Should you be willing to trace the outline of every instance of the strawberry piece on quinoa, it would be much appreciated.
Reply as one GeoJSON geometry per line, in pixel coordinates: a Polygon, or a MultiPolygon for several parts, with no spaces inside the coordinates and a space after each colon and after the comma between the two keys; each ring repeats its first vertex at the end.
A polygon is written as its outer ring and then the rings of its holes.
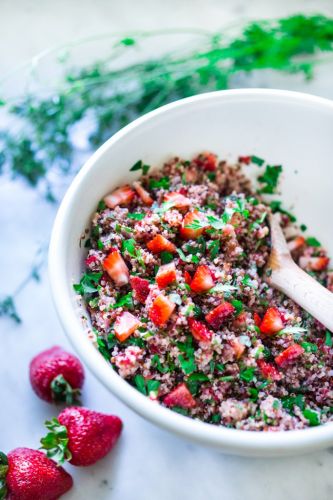
{"type": "Polygon", "coordinates": [[[330,259],[328,257],[324,256],[319,256],[321,257],[311,257],[309,262],[310,268],[313,271],[322,271],[326,269],[327,269],[329,262],[330,259]]]}
{"type": "Polygon", "coordinates": [[[205,318],[208,323],[215,329],[218,329],[228,317],[234,313],[235,309],[235,307],[230,303],[226,301],[224,301],[207,314],[206,314],[205,318]]]}
{"type": "Polygon", "coordinates": [[[237,338],[234,339],[229,341],[229,343],[233,349],[235,354],[236,359],[240,359],[244,353],[245,351],[245,345],[240,342],[237,338]]]}
{"type": "Polygon", "coordinates": [[[300,249],[305,243],[305,238],[302,236],[298,236],[292,240],[289,241],[287,245],[290,252],[292,252],[300,249]]]}
{"type": "Polygon", "coordinates": [[[187,197],[182,194],[178,192],[169,192],[164,195],[164,201],[170,203],[171,206],[171,203],[173,207],[181,209],[183,208],[187,208],[191,205],[191,201],[187,197]]]}
{"type": "Polygon", "coordinates": [[[157,235],[151,240],[147,243],[147,246],[150,251],[155,254],[157,253],[161,253],[163,251],[174,253],[176,252],[176,246],[166,238],[163,236],[159,234],[160,235],[157,235]]]}
{"type": "MultiPolygon", "coordinates": [[[[198,211],[194,211],[192,212],[188,212],[185,216],[183,220],[182,224],[180,228],[180,235],[182,239],[187,240],[193,239],[194,240],[199,238],[203,233],[206,228],[205,225],[204,218],[203,214],[198,211]]],[[[207,226],[208,228],[208,223],[207,226]]]]}
{"type": "Polygon", "coordinates": [[[139,326],[140,322],[135,316],[127,311],[125,311],[119,316],[118,316],[115,322],[114,327],[115,334],[118,340],[121,342],[125,341],[128,337],[134,333],[139,326]]]}
{"type": "Polygon", "coordinates": [[[273,307],[267,308],[267,310],[259,326],[260,330],[263,334],[272,335],[283,329],[284,325],[281,315],[277,308],[273,307]]]}
{"type": "Polygon", "coordinates": [[[207,265],[199,265],[195,272],[192,280],[190,284],[191,290],[197,293],[205,292],[209,290],[213,287],[215,283],[211,271],[207,265]]]}
{"type": "Polygon", "coordinates": [[[204,169],[202,170],[211,171],[215,171],[217,167],[217,157],[214,153],[204,152],[194,159],[194,161],[198,167],[204,169]]]}
{"type": "Polygon", "coordinates": [[[117,189],[110,194],[106,196],[105,195],[104,201],[107,207],[111,209],[113,209],[118,206],[121,205],[129,205],[132,201],[135,195],[135,193],[131,187],[127,185],[126,185],[117,189]]]}
{"type": "Polygon", "coordinates": [[[155,298],[152,305],[149,310],[149,317],[154,324],[159,327],[163,327],[165,325],[172,314],[176,306],[176,304],[169,299],[165,295],[161,294],[155,298]]]}
{"type": "Polygon", "coordinates": [[[184,382],[180,384],[168,394],[164,397],[163,401],[166,406],[172,407],[176,406],[187,409],[193,408],[196,406],[196,402],[191,393],[184,382]]]}
{"type": "Polygon", "coordinates": [[[185,269],[184,274],[184,280],[187,285],[190,285],[192,280],[191,274],[187,271],[185,269]]]}
{"type": "Polygon", "coordinates": [[[173,262],[166,264],[159,267],[158,271],[155,278],[158,285],[160,289],[164,289],[165,288],[169,285],[177,281],[175,264],[173,262]]]}
{"type": "Polygon", "coordinates": [[[260,328],[261,320],[262,322],[261,318],[258,313],[254,312],[253,316],[254,324],[259,328],[260,328]]]}
{"type": "Polygon", "coordinates": [[[296,359],[300,356],[305,352],[304,348],[300,345],[295,343],[293,344],[292,344],[281,353],[277,356],[275,357],[275,361],[278,366],[283,367],[296,359]]]}
{"type": "Polygon", "coordinates": [[[188,320],[188,324],[191,332],[195,340],[199,341],[197,342],[210,343],[211,341],[214,333],[201,321],[197,320],[193,318],[189,318],[188,320]]]}
{"type": "Polygon", "coordinates": [[[277,381],[281,380],[281,375],[277,368],[271,363],[267,362],[262,359],[260,359],[256,361],[262,376],[266,379],[270,380],[277,381]]]}
{"type": "Polygon", "coordinates": [[[141,278],[137,276],[131,276],[130,281],[131,286],[133,290],[133,294],[135,299],[139,302],[143,304],[144,304],[149,294],[150,288],[150,284],[148,280],[141,278]]]}
{"type": "Polygon", "coordinates": [[[141,199],[145,205],[150,206],[152,205],[154,201],[146,189],[143,188],[140,182],[136,181],[134,183],[133,181],[133,186],[138,195],[141,199]]]}
{"type": "Polygon", "coordinates": [[[119,287],[125,285],[129,282],[129,271],[127,266],[121,255],[117,249],[112,249],[108,255],[103,262],[103,268],[119,287]]]}

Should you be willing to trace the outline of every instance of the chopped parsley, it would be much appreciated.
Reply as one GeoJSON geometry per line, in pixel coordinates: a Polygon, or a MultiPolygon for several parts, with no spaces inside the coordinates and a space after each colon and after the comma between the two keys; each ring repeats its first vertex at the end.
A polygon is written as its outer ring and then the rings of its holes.
{"type": "Polygon", "coordinates": [[[308,420],[310,427],[320,425],[320,414],[316,411],[313,410],[309,408],[305,408],[303,411],[303,416],[308,420]]]}
{"type": "Polygon", "coordinates": [[[125,240],[122,241],[122,247],[121,249],[123,254],[126,252],[132,257],[136,259],[144,268],[145,265],[142,256],[141,249],[137,248],[136,241],[132,238],[125,240]]]}
{"type": "Polygon", "coordinates": [[[298,394],[295,396],[289,396],[282,398],[282,405],[289,413],[294,414],[294,406],[298,407],[303,411],[305,407],[305,399],[303,395],[302,394],[298,394]]]}
{"type": "Polygon", "coordinates": [[[121,307],[133,308],[134,307],[133,303],[132,292],[130,292],[125,295],[121,296],[118,295],[117,298],[116,303],[112,305],[109,306],[110,309],[115,309],[121,307]]]}
{"type": "Polygon", "coordinates": [[[163,189],[168,190],[170,186],[170,178],[166,176],[159,179],[150,179],[149,182],[149,188],[152,189],[163,189]]]}
{"type": "Polygon", "coordinates": [[[233,300],[232,299],[231,303],[234,307],[237,315],[241,313],[243,310],[243,303],[239,300],[235,300],[237,299],[233,300]]]}
{"type": "Polygon", "coordinates": [[[136,375],[134,378],[134,382],[136,387],[139,391],[140,392],[145,395],[149,395],[152,393],[155,395],[157,395],[159,387],[161,383],[158,381],[150,379],[146,380],[142,375],[136,375]]]}
{"type": "Polygon", "coordinates": [[[282,166],[278,165],[274,166],[266,165],[265,172],[258,177],[258,181],[262,184],[266,184],[260,188],[259,192],[266,194],[275,194],[278,183],[279,177],[282,171],[282,166]]]}
{"type": "Polygon", "coordinates": [[[142,175],[146,175],[150,168],[150,166],[145,164],[144,164],[142,160],[138,160],[130,169],[130,171],[135,171],[142,170],[142,175]]]}
{"type": "Polygon", "coordinates": [[[192,373],[188,378],[186,381],[186,384],[192,394],[195,395],[197,394],[200,386],[203,382],[205,382],[209,381],[209,379],[206,374],[200,373],[192,373]]]}
{"type": "Polygon", "coordinates": [[[163,366],[158,355],[156,354],[152,357],[151,362],[151,366],[156,367],[157,370],[161,373],[167,373],[169,370],[168,366],[163,366]]]}
{"type": "Polygon", "coordinates": [[[316,353],[318,350],[318,346],[316,344],[309,342],[302,342],[301,345],[306,352],[311,353],[316,353]]]}
{"type": "Polygon", "coordinates": [[[90,272],[92,273],[86,272],[88,273],[84,273],[81,279],[79,284],[74,284],[73,287],[76,293],[80,294],[81,295],[85,295],[97,292],[98,290],[97,286],[102,276],[102,272],[90,272]]]}
{"type": "Polygon", "coordinates": [[[174,258],[173,254],[171,252],[163,251],[160,254],[160,256],[162,264],[166,264],[172,262],[174,258]]]}
{"type": "Polygon", "coordinates": [[[322,246],[320,242],[314,237],[308,237],[306,240],[307,245],[311,246],[312,247],[320,247],[322,246]]]}
{"type": "Polygon", "coordinates": [[[257,166],[262,166],[265,162],[265,160],[257,156],[253,155],[249,158],[251,158],[251,162],[254,164],[259,165],[257,166]]]}
{"type": "Polygon", "coordinates": [[[220,241],[218,240],[213,240],[208,243],[208,249],[210,256],[211,259],[215,259],[217,256],[219,252],[220,248],[220,241]]]}
{"type": "Polygon", "coordinates": [[[254,367],[249,367],[242,371],[241,371],[239,375],[240,379],[248,383],[254,380],[255,378],[255,372],[256,368],[254,367]]]}
{"type": "MultiPolygon", "coordinates": [[[[270,207],[273,213],[279,212],[289,217],[290,221],[292,222],[296,222],[296,217],[288,211],[281,207],[282,202],[279,200],[274,200],[270,202],[270,207]]],[[[300,228],[303,230],[307,230],[306,229],[306,226],[302,225],[305,229],[300,228]]]]}
{"type": "Polygon", "coordinates": [[[327,330],[325,334],[325,345],[329,347],[332,347],[333,343],[332,339],[332,335],[331,335],[330,331],[327,330]]]}
{"type": "Polygon", "coordinates": [[[144,213],[128,213],[127,216],[127,218],[135,220],[137,220],[139,221],[144,219],[145,215],[144,213]]]}

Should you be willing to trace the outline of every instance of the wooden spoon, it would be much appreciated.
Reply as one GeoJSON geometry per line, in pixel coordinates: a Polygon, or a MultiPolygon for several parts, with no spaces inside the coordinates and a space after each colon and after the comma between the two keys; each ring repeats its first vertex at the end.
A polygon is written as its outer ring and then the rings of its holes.
{"type": "Polygon", "coordinates": [[[267,266],[267,270],[265,280],[268,284],[277,289],[293,300],[333,333],[333,294],[303,270],[293,261],[276,214],[270,214],[269,219],[271,233],[272,249],[267,266]]]}

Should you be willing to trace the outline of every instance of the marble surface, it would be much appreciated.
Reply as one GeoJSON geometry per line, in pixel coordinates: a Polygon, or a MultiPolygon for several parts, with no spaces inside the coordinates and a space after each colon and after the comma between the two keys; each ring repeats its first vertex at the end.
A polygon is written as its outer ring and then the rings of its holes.
{"type": "MultiPolygon", "coordinates": [[[[109,394],[88,372],[82,401],[90,408],[118,414],[125,422],[124,432],[119,444],[111,455],[93,467],[82,469],[68,467],[75,480],[75,488],[65,497],[72,500],[96,498],[118,500],[201,500],[205,498],[215,500],[329,500],[333,499],[333,449],[310,455],[285,459],[258,459],[231,457],[186,442],[157,428],[143,420],[109,394]]],[[[231,21],[259,17],[273,17],[300,11],[320,11],[333,16],[333,1],[286,0],[244,0],[142,1],[74,0],[0,0],[0,76],[47,46],[67,41],[74,37],[83,37],[112,30],[182,26],[202,26],[214,29],[231,21]]],[[[5,451],[17,446],[38,447],[40,437],[43,433],[43,421],[57,412],[55,408],[42,402],[32,393],[27,376],[29,359],[37,352],[54,344],[69,347],[56,315],[51,299],[45,266],[41,272],[41,283],[32,283],[19,294],[16,304],[24,322],[19,326],[6,319],[0,320],[1,349],[0,354],[0,386],[2,409],[0,416],[0,448],[5,451]]],[[[38,194],[21,183],[0,179],[0,224],[1,232],[0,255],[0,293],[12,292],[21,281],[30,265],[34,253],[40,242],[47,242],[57,207],[46,203],[38,194]]],[[[260,76],[259,85],[297,89],[333,98],[333,68],[323,66],[318,71],[316,81],[306,84],[299,77],[260,76]]],[[[249,82],[255,86],[257,77],[249,82]]]]}

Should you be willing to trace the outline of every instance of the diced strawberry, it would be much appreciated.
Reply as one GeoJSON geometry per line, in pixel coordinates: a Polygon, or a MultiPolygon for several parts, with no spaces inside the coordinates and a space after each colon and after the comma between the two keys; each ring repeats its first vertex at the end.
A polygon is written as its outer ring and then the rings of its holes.
{"type": "Polygon", "coordinates": [[[242,330],[243,329],[247,329],[247,315],[245,311],[244,311],[237,315],[237,316],[233,321],[233,326],[234,328],[242,330]]]}
{"type": "Polygon", "coordinates": [[[199,265],[195,272],[192,280],[190,284],[191,290],[197,293],[205,292],[211,289],[214,285],[214,280],[210,271],[209,267],[206,265],[199,265]]]}
{"type": "Polygon", "coordinates": [[[254,322],[256,326],[260,328],[261,320],[262,322],[261,318],[258,313],[254,312],[253,317],[254,322]]]}
{"type": "Polygon", "coordinates": [[[125,341],[129,336],[133,334],[140,324],[140,321],[133,315],[126,311],[119,316],[117,318],[114,325],[114,329],[117,339],[121,342],[125,341]]]}
{"type": "Polygon", "coordinates": [[[166,406],[172,407],[177,406],[188,409],[192,408],[196,406],[196,402],[193,397],[191,393],[184,382],[180,384],[168,394],[164,397],[163,401],[166,406]]]}
{"type": "Polygon", "coordinates": [[[108,274],[115,282],[119,286],[126,285],[129,281],[129,271],[127,266],[125,262],[117,249],[112,249],[109,254],[105,259],[103,263],[103,267],[108,274]]]}
{"type": "Polygon", "coordinates": [[[292,344],[281,353],[277,356],[275,357],[275,361],[278,366],[282,367],[289,363],[293,361],[305,352],[304,348],[298,344],[294,343],[295,344],[292,344]]]}
{"type": "Polygon", "coordinates": [[[234,340],[230,340],[229,343],[233,349],[235,353],[236,359],[240,359],[243,354],[245,350],[245,345],[241,343],[238,339],[232,339],[234,340]]]}
{"type": "Polygon", "coordinates": [[[308,256],[302,256],[299,260],[299,265],[304,269],[311,271],[320,271],[325,270],[328,266],[329,262],[329,258],[325,256],[312,257],[308,256]]]}
{"type": "Polygon", "coordinates": [[[93,255],[91,255],[85,259],[85,263],[87,267],[91,266],[93,264],[97,263],[98,261],[97,257],[93,255]]]}
{"type": "Polygon", "coordinates": [[[167,322],[174,310],[176,305],[167,297],[161,294],[155,298],[149,312],[149,317],[154,324],[159,327],[163,327],[167,322]]]}
{"type": "Polygon", "coordinates": [[[239,163],[243,163],[247,165],[249,165],[251,162],[251,156],[239,156],[238,159],[239,163]]]}
{"type": "Polygon", "coordinates": [[[263,377],[270,380],[277,381],[281,379],[281,375],[277,368],[271,363],[267,362],[262,359],[257,360],[257,364],[263,377]]]}
{"type": "Polygon", "coordinates": [[[172,253],[176,252],[176,246],[166,238],[160,234],[155,236],[152,240],[150,240],[147,244],[148,249],[153,253],[159,253],[163,251],[167,251],[172,253]]]}
{"type": "Polygon", "coordinates": [[[188,320],[188,324],[191,332],[195,340],[199,342],[210,343],[212,339],[213,335],[213,332],[207,328],[206,324],[193,318],[189,318],[188,320]]]}
{"type": "Polygon", "coordinates": [[[160,289],[162,289],[173,283],[177,280],[175,264],[172,262],[167,264],[160,266],[156,275],[156,281],[160,289]]]}
{"type": "Polygon", "coordinates": [[[139,301],[139,302],[144,304],[148,296],[150,289],[150,285],[148,280],[141,278],[137,276],[132,276],[130,279],[130,283],[134,293],[134,298],[139,301]]]}
{"type": "Polygon", "coordinates": [[[112,209],[119,205],[126,205],[130,204],[134,197],[135,193],[130,186],[126,185],[117,189],[110,194],[105,197],[104,201],[107,207],[112,209]]]}
{"type": "Polygon", "coordinates": [[[153,199],[148,192],[142,186],[140,182],[136,181],[132,183],[135,190],[145,205],[150,206],[152,205],[154,201],[153,199]]]}
{"type": "Polygon", "coordinates": [[[208,225],[208,223],[206,227],[204,217],[202,213],[198,211],[194,211],[192,212],[188,212],[185,216],[183,220],[182,225],[180,228],[180,234],[181,238],[186,240],[195,239],[199,238],[201,236],[208,225]],[[192,228],[186,226],[190,226],[197,223],[202,224],[204,227],[192,228]]]}
{"type": "Polygon", "coordinates": [[[169,192],[164,195],[164,201],[172,203],[172,206],[178,208],[188,208],[191,204],[190,200],[185,196],[182,194],[178,192],[169,192]]]}
{"type": "Polygon", "coordinates": [[[206,152],[204,152],[194,159],[194,161],[198,166],[204,170],[208,171],[212,171],[216,170],[217,164],[217,156],[212,153],[206,152]]]}
{"type": "Polygon", "coordinates": [[[186,284],[189,285],[191,284],[192,278],[189,272],[188,271],[184,271],[184,279],[186,284]]]}
{"type": "Polygon", "coordinates": [[[272,308],[268,308],[259,326],[261,332],[268,335],[272,335],[283,329],[284,324],[280,312],[274,307],[270,307],[272,308]]]}
{"type": "Polygon", "coordinates": [[[220,304],[220,305],[216,307],[205,316],[206,321],[215,329],[217,329],[223,324],[224,320],[228,318],[235,310],[234,306],[228,302],[226,301],[220,304]]]}
{"type": "Polygon", "coordinates": [[[288,242],[288,249],[292,252],[301,248],[305,243],[305,239],[303,236],[299,236],[288,242]]]}
{"type": "Polygon", "coordinates": [[[320,271],[325,270],[328,266],[329,262],[329,258],[325,256],[322,256],[318,257],[311,257],[310,260],[310,266],[311,270],[316,271],[320,271]]]}

